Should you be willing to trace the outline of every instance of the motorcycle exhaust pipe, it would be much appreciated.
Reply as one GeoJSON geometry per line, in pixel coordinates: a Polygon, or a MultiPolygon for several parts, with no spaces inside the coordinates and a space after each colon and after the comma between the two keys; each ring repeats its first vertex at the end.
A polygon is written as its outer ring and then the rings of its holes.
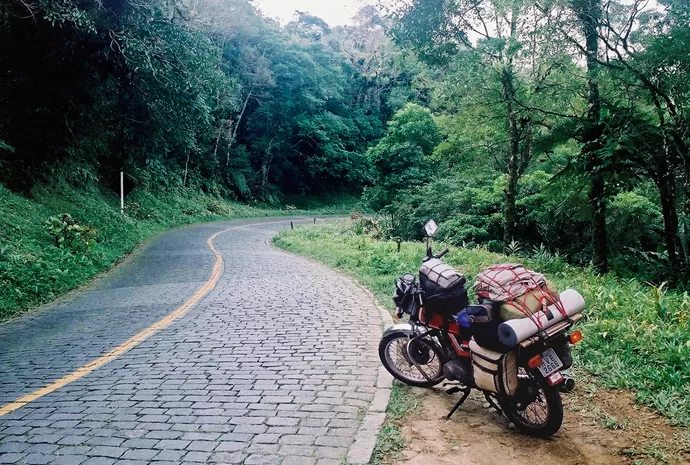
{"type": "Polygon", "coordinates": [[[576,384],[575,380],[573,378],[569,377],[565,377],[565,379],[559,386],[560,391],[566,393],[571,393],[575,390],[576,384]]]}

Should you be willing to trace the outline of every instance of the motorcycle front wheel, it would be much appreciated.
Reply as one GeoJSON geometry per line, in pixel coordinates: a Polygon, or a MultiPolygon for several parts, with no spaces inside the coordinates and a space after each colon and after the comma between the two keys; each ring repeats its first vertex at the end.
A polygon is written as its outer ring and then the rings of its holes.
{"type": "Polygon", "coordinates": [[[562,424],[564,415],[561,396],[558,388],[549,386],[545,379],[524,369],[520,369],[518,390],[513,397],[500,396],[498,400],[501,408],[505,414],[520,431],[528,435],[540,438],[549,438],[558,432],[562,424]]]}
{"type": "Polygon", "coordinates": [[[383,337],[379,345],[379,354],[382,364],[395,378],[408,385],[418,387],[431,387],[438,384],[444,380],[443,367],[444,361],[441,351],[435,343],[424,339],[414,339],[408,353],[408,345],[410,341],[409,334],[404,332],[396,332],[383,337]],[[413,356],[414,362],[410,360],[413,356]],[[420,373],[420,368],[424,373],[420,373]]]}

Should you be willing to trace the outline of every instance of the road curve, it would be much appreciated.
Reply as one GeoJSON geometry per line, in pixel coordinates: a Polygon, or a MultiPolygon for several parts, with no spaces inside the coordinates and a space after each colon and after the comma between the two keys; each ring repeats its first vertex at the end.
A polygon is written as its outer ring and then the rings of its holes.
{"type": "Polygon", "coordinates": [[[51,305],[0,326],[0,407],[28,395],[33,400],[0,417],[0,463],[102,464],[185,463],[301,464],[340,464],[352,444],[364,412],[374,398],[378,369],[376,346],[382,320],[370,297],[354,283],[328,268],[269,247],[265,241],[297,218],[231,221],[177,229],[153,239],[122,264],[89,287],[51,305]],[[217,259],[207,242],[212,235],[224,231],[212,243],[224,262],[217,284],[179,319],[155,327],[207,286],[217,259]],[[149,328],[155,328],[148,337],[125,348],[111,361],[72,379],[71,374],[149,328]],[[66,377],[70,380],[42,396],[30,395],[66,377]]]}

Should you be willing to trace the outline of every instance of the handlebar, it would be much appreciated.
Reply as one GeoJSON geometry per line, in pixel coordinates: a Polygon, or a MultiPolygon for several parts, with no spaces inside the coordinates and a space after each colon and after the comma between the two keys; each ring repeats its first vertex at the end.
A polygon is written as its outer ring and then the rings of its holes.
{"type": "Polygon", "coordinates": [[[437,259],[441,259],[443,257],[448,253],[449,253],[449,249],[445,248],[447,249],[445,249],[437,255],[436,256],[437,259]]]}

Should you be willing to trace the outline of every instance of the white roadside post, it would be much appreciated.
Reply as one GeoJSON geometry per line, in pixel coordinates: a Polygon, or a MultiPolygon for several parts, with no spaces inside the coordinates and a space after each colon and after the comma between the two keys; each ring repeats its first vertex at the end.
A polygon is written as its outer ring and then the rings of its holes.
{"type": "Polygon", "coordinates": [[[121,214],[124,215],[124,174],[121,170],[120,177],[120,182],[121,200],[121,214]]]}

